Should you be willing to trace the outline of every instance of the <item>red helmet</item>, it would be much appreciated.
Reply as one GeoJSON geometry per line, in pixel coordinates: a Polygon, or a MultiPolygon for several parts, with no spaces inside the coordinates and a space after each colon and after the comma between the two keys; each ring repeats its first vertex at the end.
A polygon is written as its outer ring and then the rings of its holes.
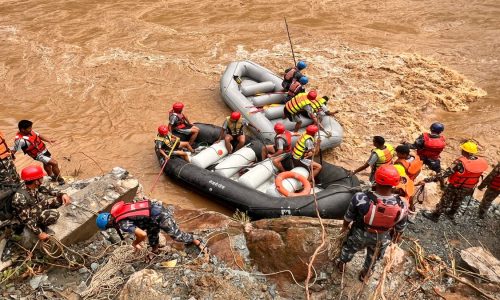
{"type": "Polygon", "coordinates": [[[240,119],[241,117],[241,113],[239,112],[232,112],[230,116],[230,119],[234,121],[236,121],[240,119]]]}
{"type": "Polygon", "coordinates": [[[383,165],[378,168],[375,173],[375,182],[378,184],[388,186],[397,186],[400,182],[400,176],[396,168],[392,165],[383,165]]]}
{"type": "Polygon", "coordinates": [[[41,166],[37,165],[34,165],[23,168],[21,172],[21,179],[25,181],[31,181],[36,180],[41,178],[45,175],[41,166]]]}
{"type": "Polygon", "coordinates": [[[284,133],[286,128],[285,128],[284,124],[280,123],[276,123],[274,127],[274,131],[278,134],[280,134],[284,133]]]}
{"type": "Polygon", "coordinates": [[[310,100],[315,100],[317,96],[317,92],[315,90],[311,90],[307,95],[307,98],[310,100]]]}
{"type": "Polygon", "coordinates": [[[167,125],[160,125],[158,128],[158,133],[161,135],[165,135],[169,132],[168,127],[167,125]]]}
{"type": "Polygon", "coordinates": [[[173,107],[174,112],[179,113],[181,112],[184,107],[184,104],[180,102],[176,102],[175,104],[174,102],[172,109],[173,107]]]}
{"type": "Polygon", "coordinates": [[[309,135],[315,135],[318,131],[318,127],[315,125],[308,125],[306,129],[306,133],[309,135]]]}

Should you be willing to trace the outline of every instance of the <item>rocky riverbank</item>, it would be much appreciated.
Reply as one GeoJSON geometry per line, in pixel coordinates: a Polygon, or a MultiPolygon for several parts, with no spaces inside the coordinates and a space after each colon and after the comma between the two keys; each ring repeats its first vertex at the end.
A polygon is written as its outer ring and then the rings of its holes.
{"type": "MultiPolygon", "coordinates": [[[[249,220],[244,214],[238,213],[231,217],[215,212],[174,207],[175,217],[182,230],[192,232],[206,241],[211,251],[209,255],[200,254],[197,248],[175,242],[167,236],[161,238],[162,250],[159,255],[151,255],[146,252],[133,253],[129,236],[123,242],[113,229],[95,234],[88,240],[62,248],[62,253],[50,252],[53,257],[37,248],[29,257],[29,250],[20,246],[13,235],[4,252],[4,259],[11,259],[14,265],[2,271],[0,293],[4,299],[205,299],[305,299],[304,282],[307,276],[307,265],[313,252],[321,244],[322,230],[319,220],[313,218],[293,217],[254,221],[249,220]]],[[[497,295],[500,291],[498,280],[499,264],[496,260],[485,263],[491,274],[485,274],[485,267],[472,267],[462,262],[460,256],[465,249],[474,246],[489,250],[498,257],[498,230],[500,226],[499,209],[496,205],[484,222],[473,219],[478,206],[463,206],[456,225],[445,219],[436,224],[418,215],[408,229],[404,240],[398,247],[390,247],[384,259],[377,267],[374,275],[364,285],[357,278],[364,256],[359,253],[343,275],[334,269],[334,258],[338,253],[340,220],[322,220],[325,231],[325,245],[316,257],[309,289],[312,299],[367,299],[370,295],[383,293],[387,299],[435,299],[443,294],[448,299],[455,297],[480,298],[480,293],[458,280],[470,283],[487,295],[497,295]],[[379,282],[384,282],[382,290],[379,282]]],[[[106,180],[106,176],[72,183],[69,188],[78,190],[85,186],[82,182],[96,182],[106,180]]],[[[89,224],[88,231],[96,231],[95,225],[89,224]]]]}

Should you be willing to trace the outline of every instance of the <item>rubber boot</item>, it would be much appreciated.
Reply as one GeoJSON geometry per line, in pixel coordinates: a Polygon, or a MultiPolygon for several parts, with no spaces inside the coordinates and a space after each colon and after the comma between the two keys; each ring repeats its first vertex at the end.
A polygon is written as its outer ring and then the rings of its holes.
{"type": "Polygon", "coordinates": [[[440,214],[433,212],[426,211],[422,213],[423,216],[428,219],[432,221],[437,223],[439,220],[440,214]]]}

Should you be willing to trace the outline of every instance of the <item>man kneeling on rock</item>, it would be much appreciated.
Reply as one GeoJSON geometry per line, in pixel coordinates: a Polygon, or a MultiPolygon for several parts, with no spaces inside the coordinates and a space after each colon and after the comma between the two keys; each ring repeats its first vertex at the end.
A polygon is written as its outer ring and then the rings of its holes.
{"type": "Polygon", "coordinates": [[[48,226],[56,223],[59,217],[59,213],[55,208],[71,203],[70,197],[66,194],[60,193],[42,186],[42,181],[44,174],[41,165],[25,167],[21,172],[21,178],[24,182],[25,188],[22,187],[17,190],[12,199],[12,208],[20,223],[32,231],[42,241],[46,240],[50,237],[46,232],[48,226]]]}
{"type": "Polygon", "coordinates": [[[97,227],[101,230],[105,230],[109,228],[115,228],[135,235],[135,239],[131,245],[138,251],[142,249],[141,243],[147,238],[150,246],[152,247],[152,252],[157,253],[159,249],[159,236],[160,230],[164,231],[176,241],[196,245],[201,251],[205,251],[206,245],[199,239],[195,239],[193,235],[180,230],[173,217],[173,212],[171,209],[164,207],[162,203],[148,200],[144,200],[132,203],[118,202],[111,208],[110,213],[100,213],[96,220],[97,227]]]}
{"type": "Polygon", "coordinates": [[[407,207],[404,201],[398,196],[392,193],[392,188],[398,185],[400,181],[400,176],[396,168],[392,165],[383,165],[376,170],[375,175],[375,181],[376,183],[374,192],[364,192],[356,193],[353,197],[344,218],[342,232],[347,231],[351,222],[353,222],[347,240],[342,247],[340,259],[338,261],[337,268],[344,273],[346,264],[353,259],[355,253],[366,248],[367,252],[363,268],[359,276],[360,281],[365,281],[370,275],[375,266],[375,262],[383,256],[385,251],[391,240],[391,233],[393,229],[392,240],[398,241],[402,232],[407,227],[407,207]]]}

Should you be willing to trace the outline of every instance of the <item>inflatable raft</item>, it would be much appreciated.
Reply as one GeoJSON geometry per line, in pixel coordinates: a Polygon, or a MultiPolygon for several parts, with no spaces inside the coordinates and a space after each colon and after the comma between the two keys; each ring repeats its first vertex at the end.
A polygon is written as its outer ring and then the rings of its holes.
{"type": "MultiPolygon", "coordinates": [[[[222,127],[199,123],[195,125],[201,129],[196,141],[197,145],[196,153],[190,156],[190,164],[179,157],[172,157],[165,166],[164,173],[175,180],[201,193],[209,196],[224,206],[242,211],[247,212],[252,219],[273,218],[289,215],[315,217],[316,213],[312,191],[306,195],[290,197],[285,197],[278,192],[279,188],[286,189],[291,193],[304,190],[299,180],[292,178],[284,179],[277,189],[275,183],[277,172],[270,159],[262,161],[260,156],[262,144],[259,140],[251,139],[247,145],[232,154],[228,154],[223,141],[216,142],[222,127]]],[[[315,190],[320,210],[321,217],[341,219],[347,208],[352,195],[359,187],[359,180],[355,177],[348,177],[345,169],[323,162],[323,168],[316,180],[315,190]]],[[[299,177],[307,178],[309,170],[300,167],[290,170],[299,177]]],[[[163,158],[158,152],[157,155],[161,166],[164,162],[163,158]]]]}
{"type": "MultiPolygon", "coordinates": [[[[267,140],[272,140],[274,136],[273,128],[275,123],[279,122],[283,123],[288,130],[293,130],[295,123],[291,122],[287,119],[283,119],[283,108],[286,95],[282,90],[282,78],[273,73],[269,70],[251,61],[237,61],[229,64],[222,77],[220,84],[221,94],[225,102],[232,110],[241,112],[249,122],[261,131],[260,135],[267,140]]],[[[339,146],[342,140],[343,134],[343,130],[341,126],[333,117],[325,116],[321,123],[325,130],[320,132],[321,138],[321,149],[326,149],[339,146]]],[[[301,116],[302,122],[302,127],[299,132],[303,132],[308,125],[312,124],[312,120],[308,118],[301,116]]]]}

